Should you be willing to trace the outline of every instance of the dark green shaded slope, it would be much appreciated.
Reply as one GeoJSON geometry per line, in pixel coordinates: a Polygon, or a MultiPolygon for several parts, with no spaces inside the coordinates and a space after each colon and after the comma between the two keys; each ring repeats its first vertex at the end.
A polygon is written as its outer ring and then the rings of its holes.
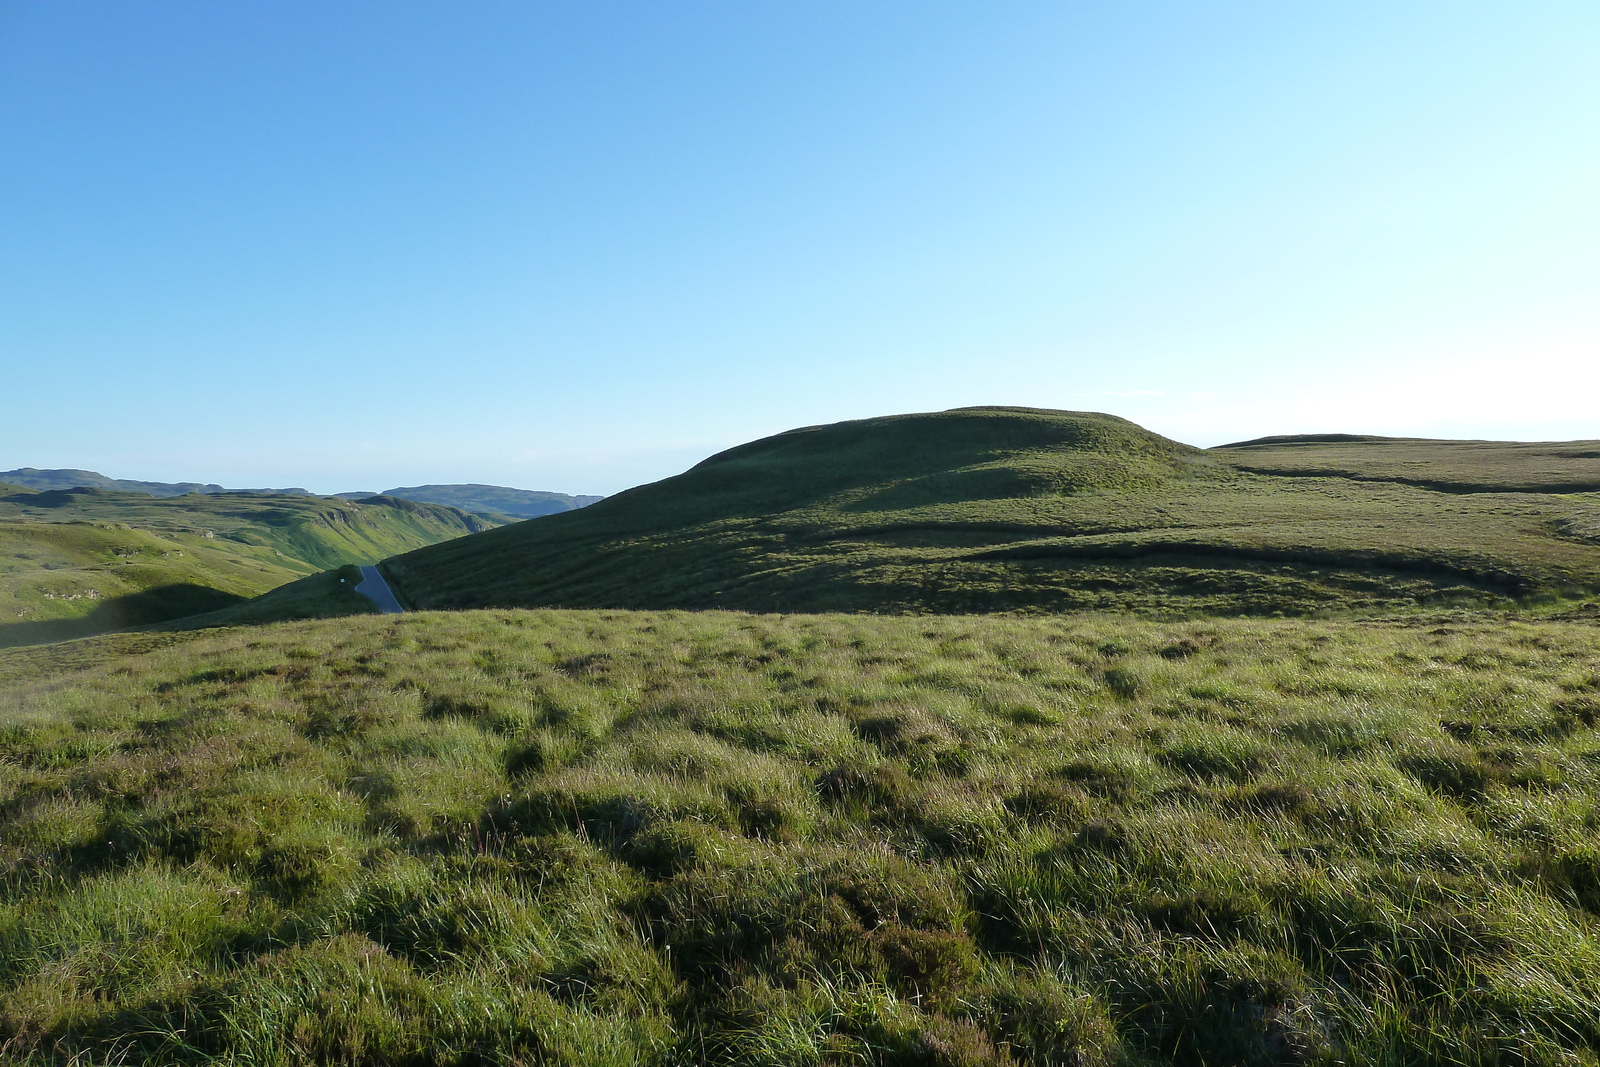
{"type": "Polygon", "coordinates": [[[1237,468],[1222,455],[1173,442],[1113,416],[1010,408],[982,408],[874,419],[792,431],[724,452],[675,477],[626,492],[585,509],[413,552],[384,563],[386,571],[412,603],[421,606],[734,607],[750,610],[1147,610],[1163,612],[1307,612],[1391,607],[1440,599],[1488,603],[1555,593],[1589,593],[1600,578],[1600,495],[1446,494],[1405,484],[1338,477],[1264,476],[1237,468]]]}

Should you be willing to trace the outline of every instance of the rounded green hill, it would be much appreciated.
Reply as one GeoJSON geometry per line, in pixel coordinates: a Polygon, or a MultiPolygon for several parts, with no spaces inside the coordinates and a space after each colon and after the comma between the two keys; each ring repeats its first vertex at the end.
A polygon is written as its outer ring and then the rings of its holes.
{"type": "Polygon", "coordinates": [[[854,512],[1068,493],[1084,489],[1153,487],[1206,464],[1202,451],[1164,438],[1116,416],[1022,408],[974,407],[939,413],[898,415],[796,429],[736,447],[706,459],[683,474],[617,495],[585,517],[637,527],[794,511],[830,503],[854,512]]]}
{"type": "Polygon", "coordinates": [[[509,526],[394,557],[383,568],[409,602],[424,608],[527,606],[893,611],[1094,610],[1254,614],[1383,609],[1421,602],[1505,603],[1513,598],[1594,591],[1600,580],[1600,545],[1581,533],[1600,523],[1600,500],[1588,494],[1547,495],[1503,491],[1493,448],[1455,460],[1483,466],[1481,493],[1442,492],[1383,474],[1398,448],[1428,449],[1439,442],[1375,442],[1377,473],[1362,473],[1358,451],[1341,472],[1276,472],[1231,451],[1194,449],[1111,415],[1008,407],[979,407],[860,420],[792,430],[718,453],[680,475],[627,491],[584,509],[509,526]]]}

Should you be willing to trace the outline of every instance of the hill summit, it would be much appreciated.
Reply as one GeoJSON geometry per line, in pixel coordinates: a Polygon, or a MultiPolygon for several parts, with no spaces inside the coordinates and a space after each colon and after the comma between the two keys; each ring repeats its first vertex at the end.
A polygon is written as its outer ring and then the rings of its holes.
{"type": "MultiPolygon", "coordinates": [[[[1542,495],[1496,484],[1492,447],[1457,461],[1481,465],[1482,492],[1451,492],[1364,475],[1358,451],[1346,456],[1348,471],[1275,471],[1229,451],[1196,449],[1107,414],[981,406],[795,429],[718,453],[677,476],[624,492],[583,509],[424,548],[386,561],[383,568],[409,601],[420,607],[531,606],[875,611],[1122,610],[1187,613],[1302,613],[1436,602],[1483,603],[1600,588],[1600,495],[1542,495]]],[[[1397,448],[1435,449],[1439,443],[1379,441],[1374,463],[1393,463],[1397,448]]]]}
{"type": "Polygon", "coordinates": [[[625,513],[645,526],[777,514],[829,504],[850,513],[900,510],[934,505],[1069,493],[1083,490],[1152,487],[1210,465],[1201,450],[1166,439],[1117,416],[1023,408],[973,407],[939,413],[896,415],[796,429],[748,443],[709,457],[683,474],[617,495],[614,515],[625,513]]]}

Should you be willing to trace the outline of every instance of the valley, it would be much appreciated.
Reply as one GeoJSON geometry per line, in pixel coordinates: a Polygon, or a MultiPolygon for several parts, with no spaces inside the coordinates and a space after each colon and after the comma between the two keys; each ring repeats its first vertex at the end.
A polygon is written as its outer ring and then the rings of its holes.
{"type": "Polygon", "coordinates": [[[0,645],[53,640],[187,617],[243,603],[284,584],[349,563],[373,562],[395,552],[491,528],[500,520],[466,514],[447,507],[379,497],[356,503],[304,495],[200,494],[159,498],[145,494],[88,488],[39,491],[0,486],[0,645]]]}

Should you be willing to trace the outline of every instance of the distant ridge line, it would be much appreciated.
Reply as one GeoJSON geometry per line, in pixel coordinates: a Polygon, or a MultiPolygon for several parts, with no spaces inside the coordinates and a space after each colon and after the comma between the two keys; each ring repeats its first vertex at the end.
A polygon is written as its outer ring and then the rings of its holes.
{"type": "Polygon", "coordinates": [[[40,492],[62,492],[80,489],[138,493],[160,498],[180,497],[193,493],[211,496],[230,494],[300,496],[359,501],[381,498],[447,505],[464,511],[516,519],[536,517],[581,508],[604,498],[597,495],[575,495],[472,483],[463,483],[401,487],[381,492],[349,492],[319,495],[301,487],[231,489],[215,483],[180,482],[176,483],[111,478],[97,472],[79,469],[44,469],[25,467],[0,473],[0,484],[40,492]]]}
{"type": "Polygon", "coordinates": [[[1479,438],[1433,438],[1331,433],[1321,434],[1300,434],[1267,436],[1248,440],[1212,446],[1206,451],[1217,451],[1240,448],[1305,444],[1367,443],[1391,443],[1469,445],[1565,445],[1585,442],[1573,441],[1507,441],[1479,438]]]}
{"type": "Polygon", "coordinates": [[[315,496],[309,490],[300,487],[230,489],[214,483],[179,482],[173,483],[111,478],[97,472],[79,469],[43,469],[25,467],[0,473],[0,482],[38,490],[64,490],[78,488],[90,488],[113,491],[134,492],[159,497],[171,497],[197,493],[212,495],[227,493],[245,493],[255,495],[278,495],[315,496]]]}
{"type": "Polygon", "coordinates": [[[1322,443],[1402,442],[1416,442],[1429,441],[1435,439],[1334,433],[1320,434],[1273,435],[1248,440],[1213,446],[1210,450],[1219,450],[1257,446],[1322,443]]]}

